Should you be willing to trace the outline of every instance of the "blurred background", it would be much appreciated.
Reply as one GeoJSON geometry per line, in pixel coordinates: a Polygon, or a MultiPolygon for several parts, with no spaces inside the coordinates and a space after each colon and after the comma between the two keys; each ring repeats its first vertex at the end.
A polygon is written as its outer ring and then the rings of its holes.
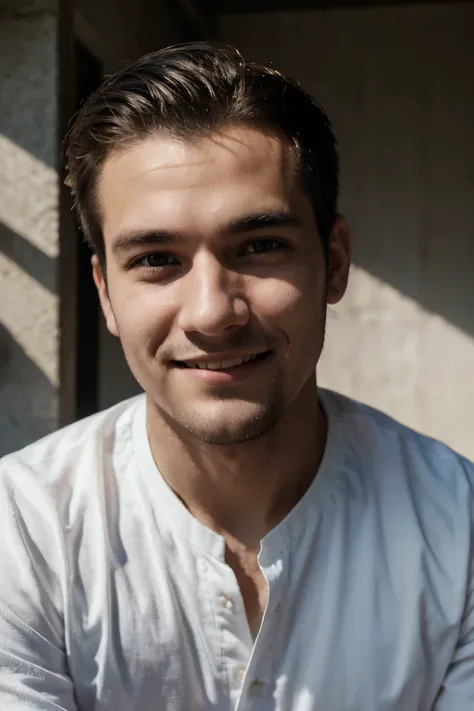
{"type": "Polygon", "coordinates": [[[348,296],[329,315],[327,344],[318,375],[320,384],[374,405],[412,427],[440,439],[474,459],[474,2],[327,2],[289,0],[0,0],[0,455],[16,449],[68,423],[138,392],[117,342],[105,331],[90,273],[90,255],[74,223],[60,149],[71,116],[104,75],[140,54],[185,40],[216,39],[235,45],[246,58],[268,63],[299,80],[322,103],[331,118],[340,148],[342,177],[341,209],[353,227],[354,265],[348,296]]]}

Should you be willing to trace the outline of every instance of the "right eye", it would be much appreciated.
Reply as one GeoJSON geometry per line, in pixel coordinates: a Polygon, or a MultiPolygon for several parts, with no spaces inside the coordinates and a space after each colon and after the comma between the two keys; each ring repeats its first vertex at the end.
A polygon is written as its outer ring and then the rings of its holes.
{"type": "Polygon", "coordinates": [[[147,269],[161,269],[179,264],[179,260],[171,254],[166,252],[157,252],[143,255],[135,259],[132,263],[132,267],[143,267],[147,269]]]}

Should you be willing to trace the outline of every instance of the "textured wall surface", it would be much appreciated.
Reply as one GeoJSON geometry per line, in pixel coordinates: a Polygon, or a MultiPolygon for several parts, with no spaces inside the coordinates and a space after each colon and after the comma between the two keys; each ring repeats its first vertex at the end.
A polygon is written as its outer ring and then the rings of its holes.
{"type": "MultiPolygon", "coordinates": [[[[221,38],[237,45],[248,57],[271,62],[296,77],[323,102],[331,117],[339,140],[342,162],[341,206],[353,226],[355,266],[347,298],[330,313],[326,351],[319,372],[320,382],[374,405],[474,458],[474,281],[472,277],[474,260],[474,133],[474,50],[470,30],[474,22],[474,5],[467,4],[331,10],[308,13],[226,16],[220,25],[221,38]]],[[[58,375],[57,224],[56,25],[53,0],[0,0],[0,367],[0,453],[17,448],[56,427],[58,375]]],[[[181,39],[168,6],[144,2],[115,4],[76,0],[85,29],[104,51],[107,72],[120,59],[181,39]]],[[[101,358],[101,405],[108,405],[135,389],[125,370],[119,344],[103,334],[101,358]]]]}
{"type": "MultiPolygon", "coordinates": [[[[0,377],[0,455],[18,448],[57,428],[58,424],[59,353],[58,253],[59,235],[59,188],[57,170],[59,144],[62,139],[58,132],[57,0],[0,0],[0,377]]],[[[103,61],[105,72],[113,71],[118,64],[137,55],[181,39],[180,30],[171,2],[150,0],[104,1],[73,0],[75,29],[80,39],[103,61]]],[[[129,394],[135,387],[126,370],[119,344],[102,333],[100,385],[105,405],[129,394]]]]}
{"type": "MultiPolygon", "coordinates": [[[[102,60],[105,73],[113,72],[125,61],[145,53],[182,41],[183,37],[175,6],[172,0],[129,0],[118,3],[114,0],[73,0],[76,11],[76,26],[83,40],[88,46],[102,60]]],[[[138,393],[140,389],[130,372],[124,358],[119,341],[107,332],[103,318],[100,319],[98,394],[99,409],[105,408],[138,393]]]]}
{"type": "Polygon", "coordinates": [[[58,186],[56,169],[57,133],[56,110],[56,21],[53,3],[37,2],[16,2],[9,8],[5,2],[0,3],[0,362],[0,455],[20,447],[34,439],[53,430],[57,425],[58,349],[57,253],[58,243],[58,186]]]}
{"type": "Polygon", "coordinates": [[[249,58],[270,63],[293,76],[321,100],[330,115],[339,141],[342,166],[341,208],[352,224],[354,240],[354,267],[349,291],[342,304],[330,312],[326,350],[319,371],[320,383],[377,406],[407,424],[436,437],[474,459],[474,88],[474,47],[471,29],[474,25],[474,4],[461,3],[378,8],[344,9],[297,13],[228,16],[221,19],[220,38],[237,46],[249,58]]]}

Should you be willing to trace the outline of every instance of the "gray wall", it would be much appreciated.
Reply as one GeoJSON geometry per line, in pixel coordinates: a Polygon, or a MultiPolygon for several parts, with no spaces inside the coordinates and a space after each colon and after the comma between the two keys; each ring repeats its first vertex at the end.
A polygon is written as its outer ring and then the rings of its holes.
{"type": "MultiPolygon", "coordinates": [[[[75,13],[74,18],[76,32],[80,38],[102,61],[105,73],[113,72],[124,61],[153,50],[182,41],[182,30],[174,3],[168,0],[138,0],[118,3],[114,0],[74,0],[75,13]]],[[[130,397],[138,393],[140,389],[130,372],[123,356],[119,341],[110,335],[106,329],[104,321],[101,317],[99,340],[98,404],[100,409],[108,407],[123,399],[130,397]]]]}
{"type": "MultiPolygon", "coordinates": [[[[408,424],[444,440],[474,458],[474,376],[473,196],[474,135],[474,48],[469,30],[474,24],[474,7],[468,4],[348,9],[303,13],[227,16],[221,20],[220,37],[238,46],[248,57],[273,63],[294,76],[321,99],[331,115],[340,144],[342,160],[342,208],[353,225],[355,263],[349,292],[342,305],[331,311],[326,351],[319,372],[320,382],[380,407],[408,424]]],[[[58,426],[59,351],[57,279],[58,232],[57,123],[57,24],[54,0],[0,0],[0,323],[0,454],[19,447],[58,426]]],[[[75,0],[75,28],[80,37],[104,62],[106,71],[112,71],[122,59],[182,39],[170,4],[75,0]]],[[[101,330],[100,405],[105,406],[137,391],[116,341],[101,330]]]]}
{"type": "MultiPolygon", "coordinates": [[[[70,22],[67,14],[60,16],[57,0],[0,0],[0,384],[0,457],[58,428],[59,420],[60,357],[58,278],[58,260],[60,225],[58,161],[61,130],[58,125],[60,75],[68,71],[64,35],[58,37],[60,25],[73,40],[72,26],[59,23],[70,22]]],[[[170,0],[93,0],[74,0],[73,8],[74,31],[86,46],[102,60],[106,72],[112,71],[124,60],[181,39],[181,29],[170,0]]],[[[104,404],[128,394],[134,387],[124,367],[120,349],[117,343],[106,337],[102,329],[101,394],[104,404]]]]}
{"type": "Polygon", "coordinates": [[[376,8],[344,9],[263,15],[227,15],[220,22],[220,38],[238,47],[247,58],[267,62],[295,77],[325,105],[339,140],[342,163],[341,207],[353,226],[354,266],[349,292],[341,305],[331,310],[326,350],[318,373],[320,383],[377,406],[413,427],[441,439],[474,459],[474,78],[474,4],[463,3],[376,8]]]}
{"type": "Polygon", "coordinates": [[[58,133],[56,117],[56,85],[57,75],[56,42],[57,24],[54,2],[22,2],[12,0],[11,5],[3,1],[0,5],[0,364],[0,454],[17,448],[56,428],[58,406],[58,308],[56,271],[58,247],[58,184],[56,168],[58,133]]]}

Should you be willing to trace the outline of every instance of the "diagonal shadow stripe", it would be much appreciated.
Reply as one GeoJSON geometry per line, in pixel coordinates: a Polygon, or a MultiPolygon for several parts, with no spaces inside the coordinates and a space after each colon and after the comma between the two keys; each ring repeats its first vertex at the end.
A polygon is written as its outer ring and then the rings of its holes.
{"type": "Polygon", "coordinates": [[[53,431],[57,427],[54,404],[56,395],[54,387],[42,371],[27,354],[12,334],[0,321],[0,457],[19,449],[53,431]]]}
{"type": "Polygon", "coordinates": [[[57,293],[57,260],[47,255],[20,235],[5,225],[4,223],[0,222],[0,252],[13,261],[23,270],[39,283],[46,289],[52,293],[57,293]]]}

